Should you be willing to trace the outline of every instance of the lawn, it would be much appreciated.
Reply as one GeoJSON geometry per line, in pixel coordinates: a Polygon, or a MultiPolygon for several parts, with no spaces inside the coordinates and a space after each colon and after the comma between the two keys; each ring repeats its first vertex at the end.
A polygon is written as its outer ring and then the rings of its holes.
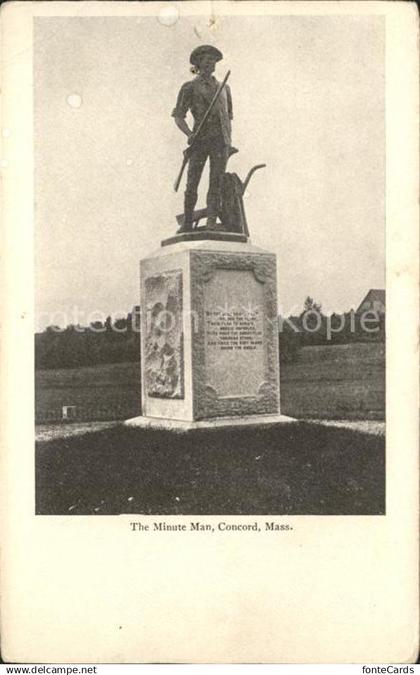
{"type": "MultiPolygon", "coordinates": [[[[282,413],[299,418],[364,419],[385,419],[385,347],[383,343],[369,344],[356,343],[347,345],[310,347],[302,348],[298,362],[284,364],[280,371],[282,413]]],[[[128,418],[140,414],[140,383],[139,364],[129,362],[70,369],[36,371],[36,417],[39,422],[60,420],[62,405],[77,405],[78,420],[111,420],[128,418]]]]}
{"type": "Polygon", "coordinates": [[[94,514],[99,515],[127,513],[148,514],[194,514],[198,515],[271,514],[383,514],[385,507],[385,437],[303,422],[290,424],[261,427],[208,430],[197,430],[185,434],[125,427],[121,425],[84,435],[37,443],[36,467],[37,497],[36,510],[37,514],[94,514]]]}
{"type": "Polygon", "coordinates": [[[77,406],[78,420],[107,420],[124,419],[138,415],[141,397],[140,376],[140,363],[124,362],[68,369],[40,370],[36,371],[36,418],[38,422],[57,421],[61,419],[62,406],[66,405],[77,406]]]}

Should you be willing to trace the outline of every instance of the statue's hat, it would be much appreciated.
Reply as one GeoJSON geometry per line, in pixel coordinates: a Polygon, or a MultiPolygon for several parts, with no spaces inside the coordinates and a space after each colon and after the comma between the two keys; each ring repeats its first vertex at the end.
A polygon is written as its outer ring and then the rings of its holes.
{"type": "Polygon", "coordinates": [[[199,66],[199,61],[204,54],[209,54],[217,61],[223,60],[223,54],[218,49],[211,45],[201,45],[193,50],[190,56],[190,63],[196,66],[199,66]]]}

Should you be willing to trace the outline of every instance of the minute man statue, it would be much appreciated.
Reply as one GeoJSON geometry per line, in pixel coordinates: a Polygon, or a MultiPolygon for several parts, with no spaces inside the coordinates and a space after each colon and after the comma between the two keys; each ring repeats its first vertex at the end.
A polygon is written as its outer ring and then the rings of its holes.
{"type": "Polygon", "coordinates": [[[194,210],[197,200],[197,191],[203,169],[208,157],[210,164],[210,173],[207,197],[207,229],[220,229],[216,222],[220,209],[221,201],[222,179],[225,172],[228,158],[236,149],[231,147],[232,100],[229,86],[224,81],[221,85],[213,75],[216,63],[224,57],[217,48],[210,45],[202,45],[193,50],[190,56],[190,62],[193,66],[192,71],[197,74],[193,80],[185,83],[180,90],[175,108],[172,114],[179,129],[187,136],[190,147],[184,165],[188,161],[187,185],[184,197],[184,222],[178,232],[188,232],[192,230],[194,210]],[[193,130],[189,128],[185,118],[188,111],[192,114],[194,121],[193,130]]]}

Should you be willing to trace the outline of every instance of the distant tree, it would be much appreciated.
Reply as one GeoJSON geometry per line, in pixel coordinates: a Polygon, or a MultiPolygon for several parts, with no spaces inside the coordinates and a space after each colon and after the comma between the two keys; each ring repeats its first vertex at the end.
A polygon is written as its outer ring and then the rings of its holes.
{"type": "Polygon", "coordinates": [[[299,327],[302,334],[302,340],[304,345],[323,344],[325,340],[326,330],[326,318],[322,313],[322,305],[314,301],[313,297],[307,296],[304,302],[303,310],[299,318],[299,327]]]}
{"type": "Polygon", "coordinates": [[[291,327],[287,321],[279,321],[279,355],[281,363],[293,362],[298,360],[302,341],[300,332],[295,331],[292,326],[291,327]]]}
{"type": "Polygon", "coordinates": [[[64,333],[70,334],[74,333],[75,334],[82,333],[86,330],[85,329],[82,325],[78,324],[70,324],[65,328],[64,333]]]}
{"type": "Polygon", "coordinates": [[[122,333],[123,332],[127,332],[128,324],[128,319],[126,318],[119,318],[121,319],[116,319],[113,325],[116,332],[122,333]]]}
{"type": "Polygon", "coordinates": [[[93,321],[95,322],[91,322],[90,327],[91,328],[93,332],[103,332],[105,329],[104,323],[100,321],[93,321]]]}
{"type": "Polygon", "coordinates": [[[307,296],[306,300],[305,298],[303,313],[310,312],[308,311],[316,312],[320,314],[322,314],[322,305],[317,303],[309,296],[307,296]]]}

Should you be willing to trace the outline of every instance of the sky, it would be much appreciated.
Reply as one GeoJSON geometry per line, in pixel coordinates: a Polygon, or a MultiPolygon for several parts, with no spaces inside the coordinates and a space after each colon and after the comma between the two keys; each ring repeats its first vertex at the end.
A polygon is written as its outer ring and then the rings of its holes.
{"type": "MultiPolygon", "coordinates": [[[[176,214],[181,214],[185,179],[177,195],[172,188],[181,163],[184,141],[171,116],[180,86],[191,78],[189,54],[199,44],[215,44],[225,55],[215,73],[220,81],[229,68],[234,111],[233,143],[240,151],[229,160],[229,169],[243,178],[254,164],[265,163],[267,167],[254,174],[246,195],[246,208],[252,243],[277,254],[279,310],[286,315],[299,312],[308,294],[321,304],[325,312],[344,311],[357,306],[370,288],[385,288],[385,132],[384,75],[384,24],[381,16],[219,16],[213,25],[208,17],[181,17],[172,25],[166,25],[154,17],[36,17],[34,41],[35,230],[37,330],[51,324],[88,323],[110,314],[120,317],[139,302],[139,260],[160,247],[160,241],[176,232],[176,214]]],[[[198,206],[205,206],[206,179],[203,175],[198,206]]]]}

